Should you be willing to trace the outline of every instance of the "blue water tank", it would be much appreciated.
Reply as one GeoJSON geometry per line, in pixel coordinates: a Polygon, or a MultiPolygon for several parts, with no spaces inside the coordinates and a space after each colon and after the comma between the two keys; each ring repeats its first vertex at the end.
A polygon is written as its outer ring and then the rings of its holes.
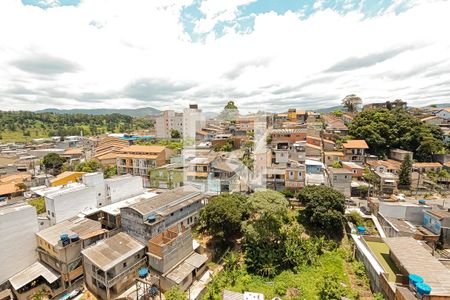
{"type": "Polygon", "coordinates": [[[151,214],[147,217],[147,221],[151,223],[155,222],[156,220],[156,216],[155,214],[151,214]]]}
{"type": "Polygon", "coordinates": [[[140,278],[144,278],[147,277],[147,276],[149,272],[147,268],[143,267],[138,270],[138,274],[140,278]]]}
{"type": "Polygon", "coordinates": [[[426,200],[425,199],[421,199],[417,201],[419,202],[418,203],[422,205],[426,204],[426,200]]]}
{"type": "Polygon", "coordinates": [[[366,228],[363,226],[358,226],[357,229],[359,234],[364,234],[366,232],[366,228]]]}
{"type": "Polygon", "coordinates": [[[157,286],[153,285],[149,290],[148,293],[149,291],[150,296],[154,297],[158,294],[158,290],[157,286]]]}
{"type": "Polygon", "coordinates": [[[422,283],[424,281],[423,278],[418,275],[414,274],[409,274],[408,278],[409,280],[409,285],[412,290],[416,290],[416,286],[418,283],[422,283]]]}
{"type": "Polygon", "coordinates": [[[428,284],[421,282],[423,283],[417,283],[416,286],[416,291],[419,297],[422,297],[424,295],[428,295],[430,294],[432,289],[431,288],[428,284]]]}
{"type": "Polygon", "coordinates": [[[60,237],[61,241],[65,241],[69,239],[69,235],[64,233],[60,235],[60,237]]]}

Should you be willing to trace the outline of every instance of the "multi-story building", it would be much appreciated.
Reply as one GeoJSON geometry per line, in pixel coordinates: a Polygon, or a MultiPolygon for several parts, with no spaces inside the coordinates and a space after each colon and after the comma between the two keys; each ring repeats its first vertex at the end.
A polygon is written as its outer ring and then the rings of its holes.
{"type": "Polygon", "coordinates": [[[369,148],[365,140],[348,140],[347,142],[343,143],[344,153],[344,160],[359,163],[365,163],[366,151],[369,148]]]}
{"type": "Polygon", "coordinates": [[[195,139],[197,130],[201,130],[205,126],[206,122],[205,116],[203,114],[201,109],[199,109],[197,104],[190,104],[189,107],[183,110],[183,139],[195,139]]]}
{"type": "Polygon", "coordinates": [[[90,247],[82,251],[85,274],[85,282],[88,289],[100,299],[115,299],[128,289],[134,282],[137,277],[137,271],[146,265],[145,246],[127,234],[120,232],[112,237],[105,239],[90,247]]]}
{"type": "Polygon", "coordinates": [[[334,164],[336,162],[340,162],[344,159],[344,155],[343,152],[337,151],[326,151],[324,152],[323,153],[323,160],[325,164],[325,165],[329,166],[334,164]]]}
{"type": "Polygon", "coordinates": [[[344,161],[346,162],[341,162],[343,168],[347,169],[348,170],[352,173],[352,177],[357,178],[358,178],[362,177],[364,172],[364,168],[356,163],[354,162],[350,162],[344,161]]]}
{"type": "Polygon", "coordinates": [[[273,129],[271,133],[272,141],[275,142],[290,142],[292,143],[300,141],[305,141],[307,133],[306,129],[273,129]]]}
{"type": "Polygon", "coordinates": [[[38,225],[36,209],[32,206],[21,203],[16,204],[0,206],[0,255],[1,259],[0,274],[0,285],[7,281],[10,277],[33,264],[37,258],[35,250],[36,244],[35,234],[38,230],[38,225]]]}
{"type": "Polygon", "coordinates": [[[183,132],[183,113],[179,113],[172,110],[167,110],[162,112],[162,114],[156,118],[155,126],[156,132],[156,138],[171,138],[172,131],[178,131],[181,135],[183,132]]]}
{"type": "Polygon", "coordinates": [[[428,210],[424,212],[423,226],[440,236],[440,240],[444,247],[447,248],[450,246],[450,212],[442,210],[428,210]]]}
{"type": "Polygon", "coordinates": [[[61,278],[61,287],[66,288],[71,286],[83,276],[83,272],[81,250],[98,241],[107,237],[108,230],[102,228],[101,223],[93,220],[75,217],[40,231],[36,233],[37,246],[37,251],[40,261],[46,265],[51,267],[61,278]]]}
{"type": "Polygon", "coordinates": [[[173,285],[179,285],[182,291],[187,290],[195,278],[199,278],[203,274],[206,269],[206,263],[208,258],[204,255],[194,252],[193,245],[192,234],[190,228],[179,225],[172,227],[148,241],[148,253],[149,263],[151,270],[157,273],[160,277],[160,286],[163,291],[170,289],[173,285]]]}
{"type": "Polygon", "coordinates": [[[150,187],[154,188],[171,189],[179,187],[183,185],[184,173],[184,169],[182,164],[178,163],[173,163],[161,166],[149,171],[150,187]]]}
{"type": "Polygon", "coordinates": [[[164,165],[168,158],[169,152],[167,148],[163,146],[149,146],[133,145],[120,150],[120,154],[117,154],[117,171],[119,175],[124,174],[130,174],[143,177],[144,187],[149,187],[149,183],[148,176],[149,170],[164,165]]]}
{"type": "Polygon", "coordinates": [[[374,172],[378,178],[379,184],[379,189],[382,194],[392,195],[397,189],[397,185],[398,177],[395,175],[391,173],[386,173],[374,172]]]}
{"type": "Polygon", "coordinates": [[[157,196],[120,209],[122,226],[123,231],[129,234],[143,243],[172,226],[180,223],[186,226],[192,226],[196,224],[198,220],[200,208],[207,203],[208,197],[197,189],[191,186],[184,186],[163,193],[157,196]]]}
{"type": "Polygon", "coordinates": [[[336,190],[340,192],[349,199],[351,195],[352,172],[344,168],[329,168],[329,177],[331,186],[336,190]]]}
{"type": "Polygon", "coordinates": [[[290,122],[305,123],[307,119],[308,115],[306,111],[298,109],[292,108],[294,109],[289,109],[287,115],[288,113],[288,119],[290,122]]]}
{"type": "Polygon", "coordinates": [[[285,188],[288,189],[293,189],[295,190],[304,187],[305,179],[305,166],[301,164],[292,164],[286,168],[285,173],[285,188]]]}
{"type": "Polygon", "coordinates": [[[189,184],[193,185],[199,188],[204,191],[208,190],[208,180],[211,176],[212,172],[212,166],[214,162],[218,157],[217,154],[212,153],[202,156],[198,156],[194,158],[187,163],[187,168],[185,174],[185,182],[189,184]]]}

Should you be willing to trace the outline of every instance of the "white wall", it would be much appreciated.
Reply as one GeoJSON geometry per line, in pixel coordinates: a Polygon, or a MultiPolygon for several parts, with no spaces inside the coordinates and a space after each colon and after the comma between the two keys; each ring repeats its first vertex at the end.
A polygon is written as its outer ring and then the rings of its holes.
{"type": "Polygon", "coordinates": [[[423,222],[423,218],[424,210],[428,210],[432,208],[424,205],[398,205],[380,202],[379,207],[379,211],[384,217],[389,218],[394,218],[403,220],[411,222],[415,224],[420,224],[423,222]]]}
{"type": "Polygon", "coordinates": [[[120,178],[115,178],[111,180],[106,180],[107,195],[110,196],[110,204],[141,194],[144,192],[142,176],[124,176],[120,178]]]}
{"type": "Polygon", "coordinates": [[[96,189],[83,186],[69,191],[57,192],[46,195],[45,199],[47,214],[49,218],[52,225],[68,219],[77,215],[84,210],[97,207],[97,198],[96,189]]]}
{"type": "Polygon", "coordinates": [[[37,261],[36,248],[37,247],[35,234],[38,230],[37,213],[34,207],[28,205],[24,205],[16,208],[11,207],[0,209],[0,284],[4,282],[9,278],[37,261]]]}

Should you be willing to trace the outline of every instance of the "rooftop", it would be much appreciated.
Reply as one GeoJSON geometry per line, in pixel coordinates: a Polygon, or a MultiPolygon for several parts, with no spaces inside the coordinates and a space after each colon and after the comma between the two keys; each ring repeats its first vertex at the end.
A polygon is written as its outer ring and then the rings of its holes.
{"type": "Polygon", "coordinates": [[[438,162],[415,162],[417,163],[413,163],[413,167],[416,168],[438,168],[443,166],[438,162]]]}
{"type": "Polygon", "coordinates": [[[369,148],[365,140],[349,140],[345,143],[343,143],[343,147],[347,149],[367,149],[369,148]]]}
{"type": "Polygon", "coordinates": [[[431,295],[435,295],[450,296],[450,270],[448,269],[434,257],[417,241],[410,237],[397,237],[395,238],[386,238],[385,241],[393,255],[397,258],[399,262],[408,274],[416,274],[422,277],[427,284],[432,288],[431,295]]]}
{"type": "Polygon", "coordinates": [[[138,153],[159,153],[163,152],[166,148],[165,146],[161,146],[153,145],[149,146],[141,145],[133,145],[121,149],[120,151],[123,153],[129,152],[138,153]]]}
{"type": "Polygon", "coordinates": [[[60,238],[61,234],[78,234],[81,240],[85,236],[89,236],[93,233],[97,232],[102,233],[106,230],[101,229],[101,224],[98,222],[93,220],[75,217],[56,224],[48,228],[41,230],[35,234],[53,246],[57,245],[60,238]]]}
{"type": "Polygon", "coordinates": [[[61,180],[74,175],[79,175],[81,178],[81,175],[85,174],[85,172],[78,172],[66,171],[58,175],[50,180],[51,183],[56,181],[61,180]]]}
{"type": "Polygon", "coordinates": [[[45,267],[44,265],[39,262],[35,262],[35,263],[10,278],[9,280],[13,288],[17,290],[41,276],[50,284],[56,281],[60,276],[49,268],[45,267]]]}
{"type": "Polygon", "coordinates": [[[94,245],[82,251],[82,254],[90,260],[91,262],[104,271],[108,270],[127,258],[145,248],[145,246],[140,243],[126,233],[120,232],[112,237],[102,240],[98,242],[94,245]]]}
{"type": "Polygon", "coordinates": [[[347,166],[354,169],[364,169],[363,167],[353,162],[343,162],[345,161],[341,162],[343,166],[347,166]]]}
{"type": "Polygon", "coordinates": [[[331,168],[329,169],[331,173],[336,174],[351,174],[353,173],[349,170],[344,168],[331,168]]]}

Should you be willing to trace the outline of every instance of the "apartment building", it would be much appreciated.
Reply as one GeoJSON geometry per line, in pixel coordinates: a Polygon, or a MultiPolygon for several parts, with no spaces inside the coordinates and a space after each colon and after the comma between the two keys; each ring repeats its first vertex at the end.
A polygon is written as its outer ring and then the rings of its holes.
{"type": "Polygon", "coordinates": [[[197,131],[202,129],[206,123],[206,119],[202,112],[202,110],[198,108],[198,104],[190,104],[189,107],[183,110],[183,139],[195,139],[197,131]]]}
{"type": "Polygon", "coordinates": [[[129,234],[143,243],[172,226],[180,223],[186,226],[192,226],[197,223],[200,209],[208,200],[208,196],[202,193],[197,189],[191,186],[184,186],[163,193],[157,196],[120,209],[122,226],[123,231],[129,234]]]}
{"type": "Polygon", "coordinates": [[[71,286],[83,276],[83,272],[81,250],[98,241],[107,237],[108,230],[102,228],[101,223],[93,220],[75,217],[40,231],[36,233],[37,246],[37,251],[40,261],[54,270],[61,278],[61,286],[65,289],[71,286]]]}
{"type": "Polygon", "coordinates": [[[342,193],[345,197],[350,198],[351,194],[352,172],[350,170],[343,168],[329,168],[329,173],[330,183],[333,188],[338,191],[342,193]]]}
{"type": "Polygon", "coordinates": [[[173,130],[178,131],[181,135],[183,132],[183,113],[179,113],[172,110],[167,110],[162,112],[161,116],[156,117],[155,123],[156,135],[157,138],[171,138],[171,134],[173,130]]]}
{"type": "Polygon", "coordinates": [[[127,234],[120,232],[112,237],[98,242],[98,243],[82,251],[83,259],[83,265],[85,272],[85,281],[87,288],[99,298],[107,300],[117,298],[133,284],[137,276],[137,271],[142,267],[146,266],[145,246],[127,234]]]}
{"type": "Polygon", "coordinates": [[[10,277],[33,264],[38,259],[35,251],[36,247],[36,243],[35,234],[38,230],[38,226],[36,209],[32,206],[22,203],[0,206],[0,255],[1,259],[0,274],[0,285],[7,281],[10,277]]]}
{"type": "Polygon", "coordinates": [[[142,177],[145,187],[149,187],[149,183],[148,176],[149,170],[164,165],[169,155],[169,150],[163,146],[151,146],[133,145],[128,147],[121,149],[119,154],[117,154],[117,171],[119,175],[124,174],[130,174],[142,177]]]}

